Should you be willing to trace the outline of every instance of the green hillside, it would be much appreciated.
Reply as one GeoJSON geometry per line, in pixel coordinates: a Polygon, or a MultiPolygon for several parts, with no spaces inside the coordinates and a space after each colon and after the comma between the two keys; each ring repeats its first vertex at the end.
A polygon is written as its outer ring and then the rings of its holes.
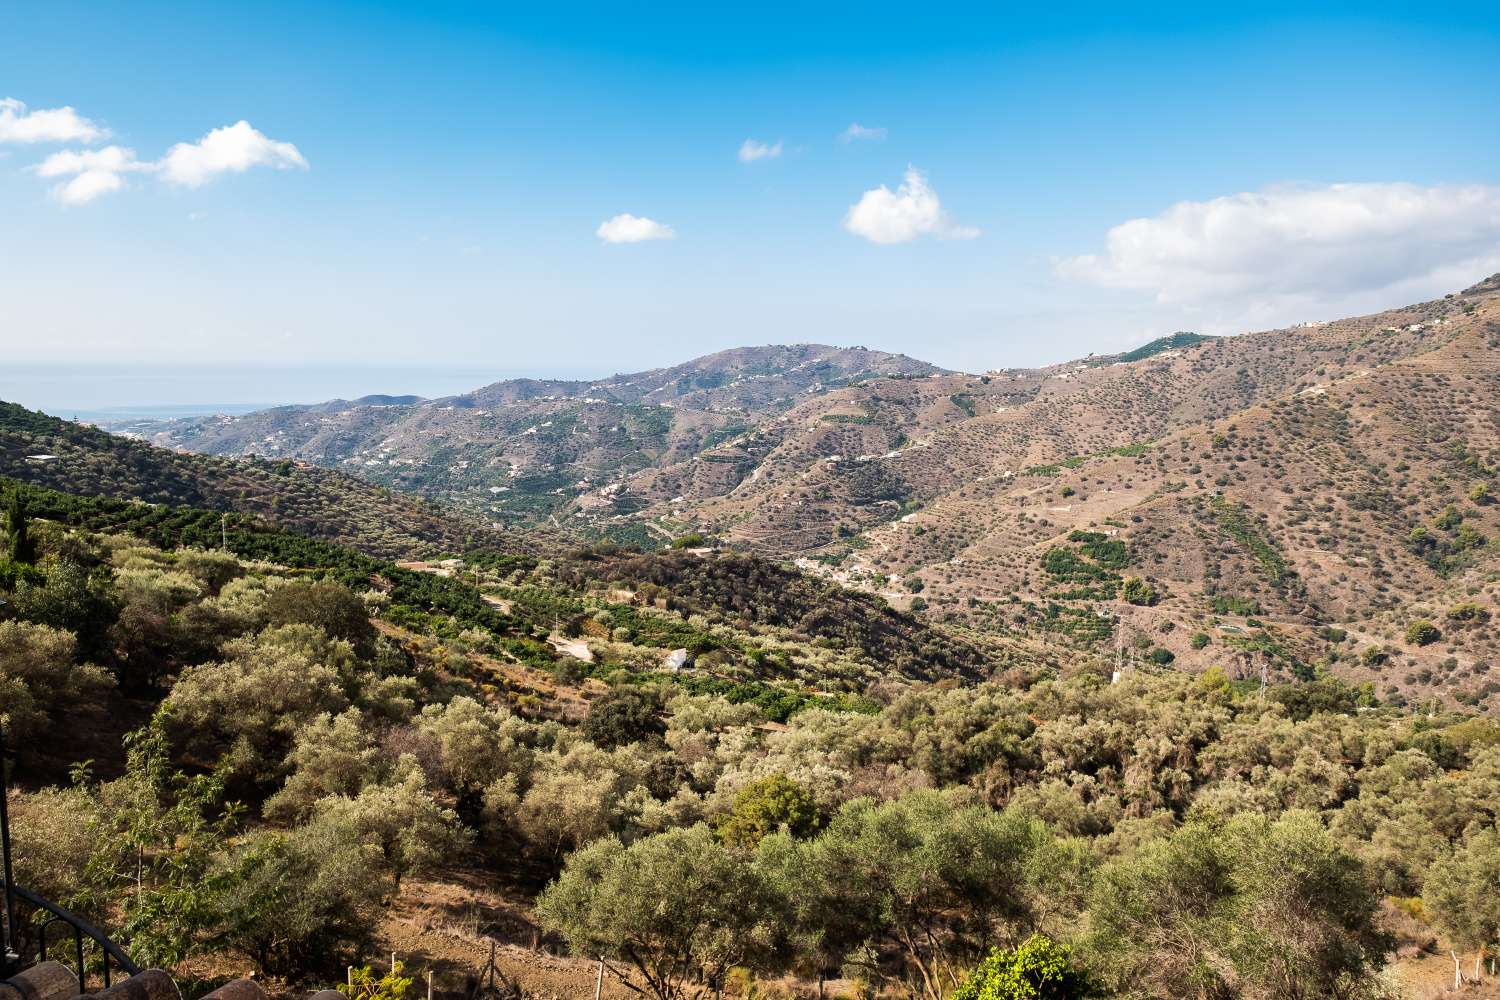
{"type": "Polygon", "coordinates": [[[1129,363],[1143,360],[1171,350],[1178,350],[1194,346],[1215,338],[1195,333],[1182,331],[1155,339],[1133,350],[1104,359],[1104,363],[1129,363]]]}
{"type": "Polygon", "coordinates": [[[381,557],[411,557],[451,551],[499,537],[477,522],[464,521],[425,502],[343,474],[292,461],[234,460],[170,451],[0,401],[0,475],[59,490],[157,504],[171,504],[265,516],[284,527],[314,537],[342,542],[381,557]]]}

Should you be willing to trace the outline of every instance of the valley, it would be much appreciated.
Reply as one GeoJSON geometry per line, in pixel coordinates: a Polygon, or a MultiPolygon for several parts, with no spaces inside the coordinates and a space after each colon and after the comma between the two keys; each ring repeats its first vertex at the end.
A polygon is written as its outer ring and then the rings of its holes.
{"type": "Polygon", "coordinates": [[[1500,653],[1489,630],[1448,612],[1494,598],[1492,545],[1500,520],[1488,493],[1500,456],[1496,339],[1500,337],[1500,281],[1494,278],[1439,300],[1362,317],[1227,338],[1174,334],[1122,355],[1087,358],[1041,369],[955,374],[902,356],[810,345],[733,350],[666,369],[586,383],[509,381],[445,400],[385,398],[130,426],[129,434],[180,450],[319,465],[441,504],[502,530],[654,549],[691,534],[776,559],[1009,647],[1044,651],[1058,641],[1092,656],[1149,666],[1152,658],[1197,671],[1218,663],[1247,678],[1328,671],[1380,687],[1383,697],[1481,705],[1500,691],[1487,669],[1500,653]],[[1412,620],[1451,621],[1442,641],[1413,648],[1401,638],[1412,620]],[[1149,602],[1122,599],[1127,576],[1147,584],[1149,602]],[[1105,566],[1081,551],[1099,544],[1112,550],[1105,566]]]}
{"type": "Polygon", "coordinates": [[[1265,939],[1316,983],[1394,984],[1434,997],[1474,918],[1465,879],[1483,878],[1495,815],[1500,515],[1500,276],[1443,299],[1366,317],[1230,338],[1176,334],[1122,355],[971,376],[861,349],[757,347],[600,383],[504,383],[444,401],[388,397],[104,430],[0,405],[0,492],[8,498],[0,573],[0,686],[25,777],[12,802],[25,883],[125,933],[136,956],[210,982],[245,960],[282,996],[379,952],[411,955],[457,1000],[489,954],[523,996],[639,995],[675,1000],[705,989],[948,998],[933,973],[978,961],[991,935],[1048,953],[1124,995],[1173,995],[1184,976],[1215,975],[1226,996],[1287,996],[1254,955],[1265,939]],[[1282,892],[1307,900],[1306,926],[1342,941],[1338,954],[1300,952],[1301,936],[1268,917],[1282,892]],[[1149,928],[1199,932],[1215,972],[1191,971],[1149,928]],[[661,917],[663,900],[726,937],[702,937],[661,917]],[[1226,915],[1208,926],[1172,908],[1175,897],[1226,915]],[[1200,862],[1231,873],[1217,886],[1182,880],[1200,862]],[[908,904],[907,870],[931,893],[908,904]]]}
{"type": "Polygon", "coordinates": [[[1500,1000],[1500,129],[1500,5],[367,4],[92,2],[7,4],[0,53],[0,1000],[1500,1000]]]}

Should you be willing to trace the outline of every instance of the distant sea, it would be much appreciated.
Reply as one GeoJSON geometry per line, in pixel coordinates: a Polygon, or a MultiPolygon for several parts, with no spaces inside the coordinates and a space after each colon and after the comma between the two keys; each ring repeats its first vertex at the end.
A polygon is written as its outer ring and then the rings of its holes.
{"type": "Polygon", "coordinates": [[[8,364],[0,369],[0,399],[69,419],[97,422],[169,418],[220,413],[239,414],[278,405],[317,403],[337,398],[351,399],[373,394],[416,395],[431,398],[459,394],[509,377],[588,378],[601,374],[581,372],[519,372],[480,367],[269,366],[253,365],[146,366],[50,363],[46,364],[8,364]]]}

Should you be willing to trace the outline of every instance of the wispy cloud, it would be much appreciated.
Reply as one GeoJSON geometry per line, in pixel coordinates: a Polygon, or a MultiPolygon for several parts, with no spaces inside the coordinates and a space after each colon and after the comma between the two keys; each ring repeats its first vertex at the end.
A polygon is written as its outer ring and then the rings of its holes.
{"type": "Polygon", "coordinates": [[[1055,265],[1060,275],[1101,286],[1151,292],[1158,302],[1190,305],[1227,305],[1252,314],[1275,315],[1281,306],[1425,283],[1439,287],[1457,280],[1456,275],[1488,273],[1500,268],[1500,185],[1423,186],[1407,183],[1364,183],[1282,187],[1176,204],[1156,216],[1128,220],[1107,231],[1103,253],[1064,258],[1055,265]]]}
{"type": "Polygon", "coordinates": [[[853,122],[839,135],[840,141],[847,143],[864,140],[873,141],[885,140],[889,132],[886,127],[866,127],[857,122],[853,122]]]}
{"type": "Polygon", "coordinates": [[[611,244],[625,244],[656,240],[667,240],[675,238],[675,231],[670,227],[647,217],[638,217],[628,213],[622,213],[600,224],[596,230],[596,236],[604,242],[611,244]]]}
{"type": "Polygon", "coordinates": [[[25,103],[13,98],[2,98],[0,102],[0,143],[30,144],[43,143],[94,142],[108,135],[107,130],[80,115],[71,107],[28,111],[25,103]]]}
{"type": "Polygon", "coordinates": [[[760,160],[779,157],[783,151],[783,142],[779,140],[770,144],[747,138],[740,147],[737,156],[740,163],[749,163],[760,160]]]}
{"type": "Polygon", "coordinates": [[[879,244],[892,244],[908,242],[924,234],[946,239],[971,239],[980,236],[980,229],[956,223],[942,206],[938,196],[919,169],[910,165],[904,176],[904,181],[894,192],[883,185],[865,193],[858,202],[849,208],[844,220],[844,226],[849,232],[879,244]]]}

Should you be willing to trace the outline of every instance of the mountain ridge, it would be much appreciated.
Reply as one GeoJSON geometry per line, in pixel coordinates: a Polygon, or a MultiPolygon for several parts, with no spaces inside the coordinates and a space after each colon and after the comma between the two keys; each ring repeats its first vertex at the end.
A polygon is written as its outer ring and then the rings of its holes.
{"type": "Polygon", "coordinates": [[[365,479],[454,503],[490,519],[525,525],[545,523],[587,486],[661,463],[680,461],[809,395],[885,375],[911,376],[942,372],[934,366],[894,353],[813,344],[729,349],[671,367],[595,380],[506,379],[459,395],[400,403],[401,397],[377,397],[379,403],[334,401],[310,406],[280,407],[240,416],[218,416],[115,425],[130,434],[163,446],[217,455],[289,457],[360,474],[365,479]]]}
{"type": "Polygon", "coordinates": [[[1411,620],[1440,620],[1470,599],[1498,603],[1500,515],[1482,494],[1500,463],[1500,275],[1443,298],[1363,316],[1216,339],[1178,332],[1125,352],[1036,368],[961,374],[899,356],[809,344],[729,350],[669,368],[583,383],[513,380],[414,406],[361,405],[332,414],[292,410],[308,424],[298,460],[316,456],[382,484],[407,488],[514,525],[653,548],[695,533],[879,595],[890,603],[1040,654],[1060,640],[1087,656],[1154,657],[1193,669],[1226,664],[1239,675],[1324,670],[1382,685],[1384,695],[1486,702],[1500,691],[1485,675],[1500,646],[1485,624],[1452,619],[1441,644],[1409,648],[1402,636],[1411,620]]]}

